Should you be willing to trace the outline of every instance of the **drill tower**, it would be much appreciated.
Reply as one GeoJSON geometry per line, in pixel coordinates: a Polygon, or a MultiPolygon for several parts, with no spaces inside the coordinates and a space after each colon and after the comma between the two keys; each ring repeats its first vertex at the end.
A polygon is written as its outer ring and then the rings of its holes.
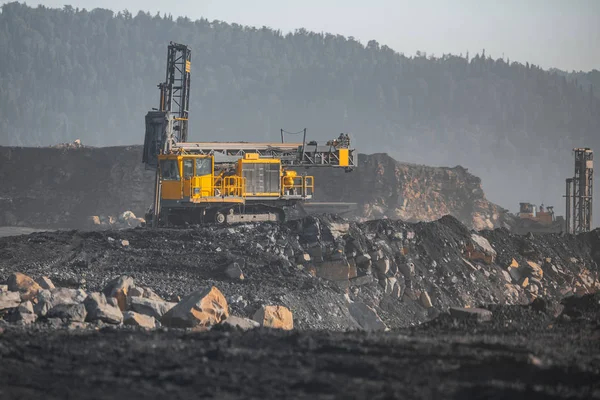
{"type": "Polygon", "coordinates": [[[566,179],[566,191],[565,195],[566,201],[566,224],[567,232],[575,234],[591,231],[592,221],[593,193],[593,151],[589,148],[573,148],[575,165],[574,177],[566,179]]]}

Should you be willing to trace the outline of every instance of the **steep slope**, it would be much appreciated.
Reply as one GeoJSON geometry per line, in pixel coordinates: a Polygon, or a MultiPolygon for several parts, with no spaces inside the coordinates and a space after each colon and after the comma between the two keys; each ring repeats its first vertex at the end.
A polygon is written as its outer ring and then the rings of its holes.
{"type": "MultiPolygon", "coordinates": [[[[87,227],[90,216],[115,217],[128,210],[141,217],[152,203],[153,172],[146,170],[141,162],[141,146],[102,148],[18,148],[0,147],[0,178],[4,187],[0,205],[0,225],[17,225],[33,227],[70,228],[87,227]]],[[[483,229],[504,226],[506,215],[504,210],[486,200],[479,179],[460,167],[450,168],[437,168],[400,163],[385,154],[359,155],[359,167],[351,173],[340,171],[314,169],[309,171],[316,178],[316,200],[353,202],[358,204],[360,218],[386,217],[411,221],[431,221],[448,214],[453,215],[469,227],[483,229]]]]}

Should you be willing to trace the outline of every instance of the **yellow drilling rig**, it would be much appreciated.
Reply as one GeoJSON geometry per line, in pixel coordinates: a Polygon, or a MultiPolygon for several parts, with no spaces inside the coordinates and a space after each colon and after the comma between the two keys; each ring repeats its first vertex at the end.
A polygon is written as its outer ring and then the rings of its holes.
{"type": "Polygon", "coordinates": [[[349,173],[356,165],[355,151],[350,146],[350,137],[346,134],[340,134],[338,138],[321,145],[313,141],[306,143],[306,128],[302,132],[304,140],[300,143],[285,143],[285,131],[281,129],[281,143],[227,142],[188,142],[189,100],[190,90],[191,50],[188,46],[171,42],[168,47],[165,82],[159,84],[160,94],[159,108],[148,112],[145,118],[146,127],[144,144],[143,161],[147,168],[156,170],[154,194],[154,203],[146,217],[148,223],[155,227],[159,225],[195,224],[210,222],[221,224],[251,221],[283,221],[286,217],[286,210],[313,198],[314,191],[314,178],[297,170],[312,167],[340,167],[349,173]]]}

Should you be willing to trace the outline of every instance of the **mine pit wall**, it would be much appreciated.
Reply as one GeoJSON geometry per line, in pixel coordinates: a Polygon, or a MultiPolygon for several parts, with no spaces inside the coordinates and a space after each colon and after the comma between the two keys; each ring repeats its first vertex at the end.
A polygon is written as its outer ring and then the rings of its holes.
{"type": "Polygon", "coordinates": [[[152,185],[154,173],[145,169],[142,163],[142,148],[138,146],[126,147],[84,148],[69,149],[53,148],[20,148],[0,147],[0,180],[2,187],[0,198],[0,225],[14,226],[18,225],[47,228],[80,228],[85,227],[90,216],[95,215],[115,216],[127,210],[141,216],[152,202],[152,185]]]}
{"type": "MultiPolygon", "coordinates": [[[[0,226],[22,226],[46,228],[88,228],[90,216],[116,217],[128,209],[141,218],[152,203],[153,172],[145,169],[142,163],[142,146],[97,148],[26,148],[0,147],[0,180],[2,187],[0,198],[0,226]]],[[[315,176],[316,184],[315,200],[358,203],[358,216],[369,219],[385,217],[415,222],[436,220],[447,214],[453,215],[468,227],[479,230],[505,226],[507,217],[506,211],[486,200],[479,179],[461,167],[440,168],[401,163],[384,154],[364,155],[359,155],[359,167],[350,174],[340,170],[314,168],[306,172],[315,176]]]]}
{"type": "Polygon", "coordinates": [[[412,222],[434,221],[446,215],[452,215],[468,227],[477,230],[506,227],[511,223],[508,211],[488,201],[485,197],[481,184],[481,180],[459,165],[453,168],[435,167],[398,162],[386,154],[379,153],[370,155],[359,155],[359,167],[351,173],[346,173],[342,170],[322,170],[316,169],[310,173],[315,176],[316,186],[316,196],[323,201],[357,202],[361,216],[368,219],[389,218],[412,222]]]}

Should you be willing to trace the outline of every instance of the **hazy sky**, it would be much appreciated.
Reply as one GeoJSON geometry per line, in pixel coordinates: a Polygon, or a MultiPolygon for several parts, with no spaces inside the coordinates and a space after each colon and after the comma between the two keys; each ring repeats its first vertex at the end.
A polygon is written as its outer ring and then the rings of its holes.
{"type": "Polygon", "coordinates": [[[469,51],[472,56],[483,49],[494,58],[504,56],[516,61],[532,63],[547,68],[554,67],[567,70],[583,70],[600,69],[600,0],[336,0],[309,0],[297,1],[275,0],[94,0],[46,0],[39,2],[27,2],[31,5],[42,4],[53,7],[61,7],[65,4],[88,9],[99,7],[117,11],[127,9],[135,15],[139,10],[170,13],[174,16],[187,16],[193,19],[205,18],[256,26],[266,26],[286,32],[303,27],[309,30],[353,36],[365,44],[372,39],[411,56],[418,50],[439,55],[446,53],[460,54],[469,51]]]}

